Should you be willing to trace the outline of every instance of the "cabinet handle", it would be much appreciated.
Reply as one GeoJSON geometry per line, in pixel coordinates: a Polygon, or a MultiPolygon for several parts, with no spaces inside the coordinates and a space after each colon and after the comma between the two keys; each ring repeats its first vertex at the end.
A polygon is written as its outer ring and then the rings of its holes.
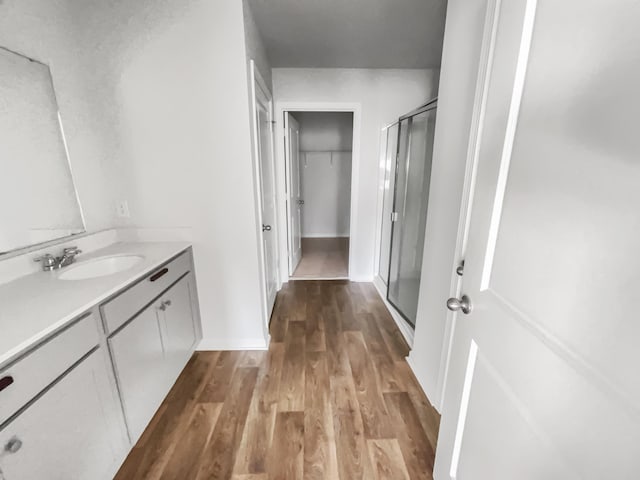
{"type": "Polygon", "coordinates": [[[16,453],[20,450],[22,446],[22,442],[18,437],[14,436],[7,443],[4,448],[5,451],[11,453],[16,453]]]}
{"type": "Polygon", "coordinates": [[[14,383],[14,380],[12,376],[6,376],[0,379],[0,391],[4,390],[5,389],[9,386],[14,383]]]}
{"type": "Polygon", "coordinates": [[[162,311],[166,311],[167,307],[171,305],[171,301],[169,300],[165,301],[163,301],[158,308],[162,311]]]}
{"type": "Polygon", "coordinates": [[[167,273],[168,273],[168,267],[167,269],[166,267],[155,273],[150,277],[150,281],[153,282],[157,280],[163,276],[167,273]]]}

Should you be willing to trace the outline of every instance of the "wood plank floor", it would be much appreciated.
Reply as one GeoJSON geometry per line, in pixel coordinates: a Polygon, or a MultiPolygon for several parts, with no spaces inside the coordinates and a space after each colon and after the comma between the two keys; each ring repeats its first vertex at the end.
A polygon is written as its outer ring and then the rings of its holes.
{"type": "Polygon", "coordinates": [[[431,479],[439,422],[439,417],[420,388],[404,358],[409,350],[372,284],[344,281],[292,281],[279,293],[271,324],[271,345],[267,352],[196,352],[116,476],[118,480],[133,479],[332,480],[431,479]]]}
{"type": "Polygon", "coordinates": [[[349,250],[349,237],[338,237],[336,238],[301,238],[302,255],[299,263],[292,276],[292,278],[297,280],[341,278],[348,278],[349,250]]]}

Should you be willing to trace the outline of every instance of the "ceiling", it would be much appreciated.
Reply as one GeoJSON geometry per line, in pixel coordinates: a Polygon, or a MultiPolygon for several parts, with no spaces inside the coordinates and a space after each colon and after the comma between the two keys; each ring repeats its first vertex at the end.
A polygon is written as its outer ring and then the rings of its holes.
{"type": "Polygon", "coordinates": [[[446,0],[247,0],[265,45],[272,67],[359,68],[438,68],[440,64],[446,8],[446,0]]]}

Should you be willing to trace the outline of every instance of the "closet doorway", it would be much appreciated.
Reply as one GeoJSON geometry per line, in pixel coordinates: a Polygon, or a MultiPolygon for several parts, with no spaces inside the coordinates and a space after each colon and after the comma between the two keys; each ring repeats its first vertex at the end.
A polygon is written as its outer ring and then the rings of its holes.
{"type": "Polygon", "coordinates": [[[284,111],[287,190],[287,211],[289,275],[293,279],[334,279],[349,278],[349,256],[351,232],[351,214],[354,112],[320,111],[284,111]]]}

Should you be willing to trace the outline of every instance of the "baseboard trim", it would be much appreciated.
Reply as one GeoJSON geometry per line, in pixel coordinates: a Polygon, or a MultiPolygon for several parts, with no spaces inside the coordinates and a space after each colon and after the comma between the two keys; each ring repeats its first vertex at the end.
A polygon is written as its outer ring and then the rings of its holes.
{"type": "Polygon", "coordinates": [[[314,281],[331,280],[349,280],[349,276],[332,276],[334,277],[328,276],[325,277],[321,276],[292,276],[288,279],[291,281],[301,281],[310,280],[314,281]]]}
{"type": "Polygon", "coordinates": [[[198,351],[226,351],[249,350],[268,350],[268,344],[264,338],[254,339],[220,340],[222,339],[203,338],[198,345],[196,349],[198,351]]]}
{"type": "Polygon", "coordinates": [[[410,348],[413,348],[414,340],[414,331],[391,304],[386,299],[385,290],[386,292],[386,287],[379,277],[375,276],[373,279],[373,283],[379,295],[390,314],[410,348]]]}
{"type": "MultiPolygon", "coordinates": [[[[410,355],[405,358],[405,359],[407,363],[412,371],[420,387],[427,397],[428,398],[429,398],[427,394],[426,395],[426,390],[420,381],[420,378],[417,373],[417,369],[415,367],[414,361],[412,356],[410,355]]],[[[441,415],[441,410],[438,405],[434,404],[436,403],[431,403],[432,407],[441,415]]],[[[430,398],[429,401],[431,402],[430,398]]]]}
{"type": "Polygon", "coordinates": [[[349,280],[353,282],[362,283],[372,283],[373,281],[373,277],[369,276],[351,276],[353,277],[349,277],[349,280]]]}
{"type": "Polygon", "coordinates": [[[349,233],[346,233],[342,234],[304,234],[302,237],[303,239],[306,238],[350,238],[350,234],[349,233]]]}

